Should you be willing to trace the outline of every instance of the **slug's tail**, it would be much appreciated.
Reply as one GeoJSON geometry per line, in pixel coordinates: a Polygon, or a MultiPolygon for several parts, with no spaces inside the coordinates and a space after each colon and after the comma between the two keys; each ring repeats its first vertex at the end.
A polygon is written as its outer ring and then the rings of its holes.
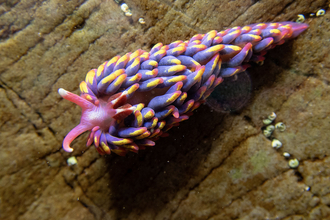
{"type": "Polygon", "coordinates": [[[291,22],[287,21],[289,22],[280,22],[280,24],[285,25],[291,25],[292,29],[292,34],[290,38],[295,38],[303,32],[309,27],[309,25],[305,23],[301,23],[291,22]]]}

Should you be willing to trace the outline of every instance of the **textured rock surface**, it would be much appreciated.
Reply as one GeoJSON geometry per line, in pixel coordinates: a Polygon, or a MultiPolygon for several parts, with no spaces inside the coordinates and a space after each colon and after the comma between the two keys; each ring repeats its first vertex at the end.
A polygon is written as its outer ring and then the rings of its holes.
{"type": "Polygon", "coordinates": [[[325,0],[305,0],[255,1],[178,0],[154,1],[126,1],[133,13],[132,18],[125,17],[115,1],[87,0],[20,1],[12,0],[0,4],[0,168],[0,219],[238,219],[330,219],[330,213],[330,116],[330,86],[330,59],[328,53],[330,43],[329,14],[309,20],[310,28],[299,38],[270,52],[263,66],[249,69],[254,85],[253,97],[244,109],[234,114],[222,114],[211,111],[207,106],[202,106],[191,119],[171,131],[171,136],[158,141],[155,147],[124,157],[115,155],[100,157],[93,147],[85,149],[86,134],[73,142],[74,154],[65,153],[60,147],[65,134],[78,123],[80,118],[80,109],[57,95],[57,88],[62,87],[77,93],[79,84],[89,69],[94,68],[113,56],[142,48],[147,50],[158,42],[168,43],[180,39],[187,39],[195,33],[258,22],[292,20],[300,13],[308,14],[322,8],[327,8],[329,3],[325,0]],[[283,147],[277,151],[272,149],[270,141],[262,135],[262,120],[273,110],[279,115],[276,121],[283,121],[287,126],[286,132],[275,132],[274,136],[283,142],[283,147]],[[298,169],[290,169],[287,160],[282,156],[282,152],[288,152],[300,161],[298,169]],[[77,157],[78,165],[67,167],[66,159],[73,155],[77,157]],[[137,22],[139,17],[145,17],[146,24],[142,25],[137,22]]]}

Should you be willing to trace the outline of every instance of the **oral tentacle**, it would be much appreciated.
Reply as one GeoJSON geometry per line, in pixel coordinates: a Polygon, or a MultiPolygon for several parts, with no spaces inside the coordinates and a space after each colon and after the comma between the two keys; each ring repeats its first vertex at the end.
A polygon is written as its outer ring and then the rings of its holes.
{"type": "Polygon", "coordinates": [[[91,129],[91,128],[85,125],[81,124],[78,125],[70,131],[64,139],[63,144],[63,149],[68,152],[72,152],[73,150],[74,149],[70,147],[71,142],[77,137],[81,134],[91,129]]]}
{"type": "Polygon", "coordinates": [[[81,97],[62,88],[61,87],[58,91],[59,94],[65,99],[74,103],[78,105],[83,109],[90,109],[94,107],[95,105],[89,101],[84,98],[81,97]]]}

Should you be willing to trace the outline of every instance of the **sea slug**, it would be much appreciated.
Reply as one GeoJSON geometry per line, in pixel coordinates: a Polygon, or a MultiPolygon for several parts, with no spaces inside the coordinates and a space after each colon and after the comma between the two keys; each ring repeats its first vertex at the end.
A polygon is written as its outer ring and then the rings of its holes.
{"type": "Polygon", "coordinates": [[[80,83],[80,96],[60,88],[58,92],[62,97],[82,107],[82,114],[80,123],[68,133],[63,142],[64,151],[72,152],[71,143],[77,136],[89,130],[90,132],[87,142],[87,147],[93,143],[100,155],[113,153],[124,156],[129,150],[135,152],[148,146],[154,146],[155,142],[159,137],[166,136],[169,129],[188,119],[194,109],[198,108],[218,85],[222,82],[224,77],[228,77],[246,70],[249,66],[249,62],[263,62],[266,51],[284,43],[288,39],[295,37],[308,28],[308,24],[291,22],[280,22],[276,23],[261,23],[240,27],[236,27],[219,32],[213,30],[205,34],[197,34],[187,41],[176,41],[168,45],[158,43],[148,52],[139,49],[135,52],[115,57],[87,73],[85,80],[80,83]]]}

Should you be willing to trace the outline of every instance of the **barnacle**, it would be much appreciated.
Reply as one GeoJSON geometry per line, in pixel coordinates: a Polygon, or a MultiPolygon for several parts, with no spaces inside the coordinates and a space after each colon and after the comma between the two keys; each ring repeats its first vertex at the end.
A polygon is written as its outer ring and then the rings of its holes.
{"type": "Polygon", "coordinates": [[[325,10],[323,9],[321,9],[317,11],[316,16],[321,16],[325,15],[325,10]]]}
{"type": "Polygon", "coordinates": [[[273,121],[276,119],[276,115],[275,112],[273,112],[268,116],[268,120],[269,119],[273,121]]]}
{"type": "Polygon", "coordinates": [[[75,156],[71,156],[73,157],[69,157],[67,160],[67,164],[70,166],[76,165],[77,164],[77,160],[75,156]]]}
{"type": "Polygon", "coordinates": [[[275,126],[271,125],[268,125],[266,128],[266,130],[270,131],[268,132],[273,132],[275,130],[275,126]]]}
{"type": "Polygon", "coordinates": [[[272,133],[271,131],[265,129],[264,131],[263,129],[263,135],[264,133],[265,137],[270,137],[272,133]]]}
{"type": "Polygon", "coordinates": [[[293,169],[298,167],[299,165],[299,161],[296,159],[291,159],[291,161],[290,159],[288,163],[290,168],[294,168],[293,169]]]}
{"type": "Polygon", "coordinates": [[[283,152],[283,156],[286,158],[289,158],[291,155],[287,152],[283,152]]]}
{"type": "Polygon", "coordinates": [[[278,149],[282,147],[282,143],[277,139],[273,139],[272,142],[272,147],[276,149],[278,149]]]}
{"type": "Polygon", "coordinates": [[[279,122],[275,124],[275,128],[282,132],[285,131],[286,127],[286,126],[283,122],[279,122]]]}
{"type": "Polygon", "coordinates": [[[145,22],[144,18],[139,18],[139,20],[138,20],[140,24],[145,24],[145,22]]]}
{"type": "Polygon", "coordinates": [[[265,125],[268,125],[272,123],[272,120],[268,118],[266,119],[264,119],[263,122],[265,125]]]}
{"type": "Polygon", "coordinates": [[[298,14],[297,18],[298,17],[296,20],[297,23],[303,23],[305,20],[305,16],[302,14],[298,14]]]}
{"type": "Polygon", "coordinates": [[[126,13],[127,12],[129,11],[129,8],[127,4],[126,3],[122,3],[124,4],[120,4],[122,5],[120,6],[122,11],[126,13]]]}

